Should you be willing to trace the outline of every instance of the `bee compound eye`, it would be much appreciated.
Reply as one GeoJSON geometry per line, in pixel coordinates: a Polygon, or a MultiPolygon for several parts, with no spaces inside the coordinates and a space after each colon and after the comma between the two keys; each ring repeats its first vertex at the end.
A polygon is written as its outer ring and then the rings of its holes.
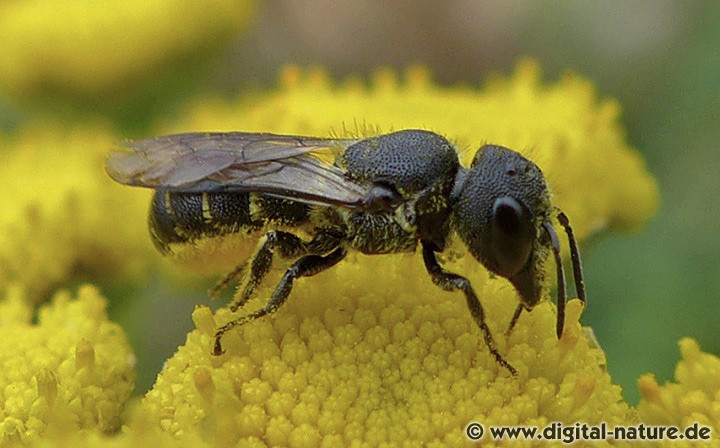
{"type": "Polygon", "coordinates": [[[523,230],[527,214],[524,207],[518,201],[511,197],[506,196],[497,198],[493,206],[492,222],[495,227],[504,233],[511,236],[520,234],[523,230]]]}
{"type": "Polygon", "coordinates": [[[531,254],[533,243],[533,226],[528,209],[513,197],[504,196],[495,200],[492,211],[491,232],[491,251],[497,273],[509,278],[515,275],[525,267],[531,254]]]}

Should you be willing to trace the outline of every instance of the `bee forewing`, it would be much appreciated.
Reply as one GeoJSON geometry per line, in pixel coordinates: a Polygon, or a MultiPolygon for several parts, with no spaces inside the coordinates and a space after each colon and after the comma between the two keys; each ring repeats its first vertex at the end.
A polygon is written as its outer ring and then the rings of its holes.
{"type": "Polygon", "coordinates": [[[111,152],[106,162],[107,170],[111,177],[120,183],[151,188],[164,188],[180,191],[257,191],[312,203],[340,205],[358,207],[370,187],[357,184],[347,179],[341,169],[326,161],[319,154],[339,153],[357,140],[344,140],[322,139],[278,135],[234,132],[230,133],[199,133],[181,134],[122,143],[131,150],[118,150],[111,152]]]}
{"type": "Polygon", "coordinates": [[[208,151],[180,153],[162,149],[157,151],[143,152],[135,152],[115,151],[110,154],[106,162],[107,171],[113,179],[122,183],[137,186],[179,188],[199,181],[230,166],[235,160],[229,152],[212,150],[208,151]]]}

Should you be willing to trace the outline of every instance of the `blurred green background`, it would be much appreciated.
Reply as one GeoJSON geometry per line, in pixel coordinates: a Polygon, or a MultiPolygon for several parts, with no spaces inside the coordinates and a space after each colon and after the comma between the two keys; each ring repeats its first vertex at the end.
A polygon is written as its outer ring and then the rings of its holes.
{"type": "MultiPolygon", "coordinates": [[[[671,379],[679,355],[676,343],[682,336],[696,337],[705,351],[720,354],[720,327],[715,320],[720,313],[720,238],[719,147],[720,135],[720,2],[647,0],[639,1],[494,1],[450,0],[442,2],[426,0],[377,2],[296,0],[283,2],[270,0],[257,4],[256,18],[241,32],[224,31],[210,37],[200,56],[180,53],[169,62],[174,71],[168,76],[151,73],[131,98],[116,102],[90,91],[69,94],[51,85],[40,96],[20,99],[0,95],[0,130],[7,134],[39,116],[110,118],[126,137],[145,135],[159,123],[170,123],[183,104],[205,92],[230,97],[274,88],[280,68],[287,63],[325,67],[335,80],[351,75],[369,76],[380,65],[401,69],[418,62],[429,67],[440,84],[480,84],[491,73],[510,73],[520,57],[535,57],[550,81],[570,69],[593,81],[601,97],[614,97],[622,104],[629,143],[640,150],[660,185],[662,201],[660,212],[641,233],[630,235],[599,235],[583,247],[590,303],[582,321],[593,328],[606,353],[614,381],[623,387],[625,397],[633,404],[639,399],[635,382],[640,374],[653,371],[661,382],[671,379]]],[[[190,312],[208,284],[180,288],[158,279],[133,291],[136,300],[112,303],[110,315],[127,329],[139,359],[138,393],[149,388],[162,364],[191,329],[190,312]]],[[[102,289],[112,299],[129,295],[106,285],[102,289]]]]}

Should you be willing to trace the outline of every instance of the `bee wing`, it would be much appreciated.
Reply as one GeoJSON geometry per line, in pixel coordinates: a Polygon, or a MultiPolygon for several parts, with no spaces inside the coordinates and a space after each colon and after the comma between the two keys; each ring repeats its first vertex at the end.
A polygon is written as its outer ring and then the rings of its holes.
{"type": "Polygon", "coordinates": [[[191,192],[232,191],[257,191],[309,203],[341,205],[354,208],[361,207],[371,187],[353,182],[346,177],[341,169],[330,163],[322,160],[318,155],[326,153],[337,154],[358,140],[307,138],[303,137],[255,133],[232,132],[228,133],[187,133],[122,143],[131,150],[116,150],[110,153],[106,162],[107,173],[116,181],[128,185],[191,192]]]}

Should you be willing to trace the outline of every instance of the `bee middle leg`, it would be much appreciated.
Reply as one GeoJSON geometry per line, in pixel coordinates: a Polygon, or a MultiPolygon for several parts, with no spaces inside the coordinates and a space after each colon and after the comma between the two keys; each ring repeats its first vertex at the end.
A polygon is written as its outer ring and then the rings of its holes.
{"type": "Polygon", "coordinates": [[[335,265],[343,259],[347,255],[347,250],[344,246],[340,246],[327,255],[306,255],[297,260],[285,273],[275,290],[273,294],[263,308],[250,314],[229,322],[217,330],[215,336],[214,355],[218,356],[223,353],[221,342],[221,338],[228,330],[276,311],[287,299],[292,289],[293,281],[297,278],[311,276],[315,275],[335,265]]]}
{"type": "Polygon", "coordinates": [[[423,257],[426,268],[434,283],[441,288],[448,291],[461,290],[466,297],[468,307],[474,320],[483,332],[486,345],[498,364],[506,368],[513,376],[517,376],[517,372],[515,368],[507,362],[497,350],[495,343],[489,328],[485,321],[484,312],[481,304],[468,279],[457,274],[445,271],[438,262],[433,248],[423,243],[423,257]]]}
{"type": "MultiPolygon", "coordinates": [[[[258,249],[252,259],[250,266],[249,278],[240,297],[230,305],[230,309],[233,313],[245,305],[270,269],[272,265],[273,257],[276,250],[282,258],[296,258],[307,253],[309,244],[297,236],[289,232],[277,231],[269,231],[261,240],[258,244],[258,249]]],[[[235,272],[244,270],[247,262],[241,265],[235,272]]]]}

